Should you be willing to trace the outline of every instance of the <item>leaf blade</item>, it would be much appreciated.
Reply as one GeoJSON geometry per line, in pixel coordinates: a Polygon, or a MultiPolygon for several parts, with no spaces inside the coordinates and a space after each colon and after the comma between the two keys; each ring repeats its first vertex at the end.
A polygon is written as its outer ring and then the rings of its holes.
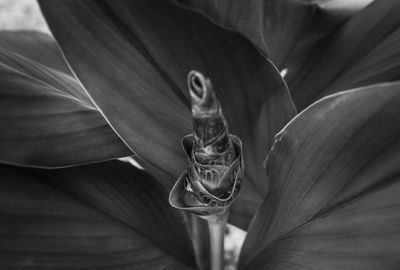
{"type": "Polygon", "coordinates": [[[131,154],[112,130],[96,109],[72,96],[28,75],[22,73],[4,64],[0,64],[0,71],[2,75],[0,94],[0,110],[1,148],[0,159],[2,163],[17,164],[24,166],[51,167],[61,167],[122,157],[131,154]]]}
{"type": "Polygon", "coordinates": [[[2,30],[0,33],[0,47],[4,48],[24,57],[35,61],[43,65],[59,71],[69,75],[73,75],[72,74],[61,54],[61,52],[58,48],[56,43],[50,35],[35,31],[12,31],[2,30]]]}
{"type": "Polygon", "coordinates": [[[312,12],[315,6],[308,3],[302,3],[294,1],[274,1],[254,0],[249,2],[237,1],[217,1],[213,0],[198,2],[200,1],[182,0],[178,2],[195,9],[201,12],[219,24],[239,32],[247,37],[263,51],[266,55],[270,57],[274,64],[281,68],[289,53],[295,46],[300,31],[304,25],[308,21],[308,17],[312,12]]]}
{"type": "MultiPolygon", "coordinates": [[[[281,269],[286,262],[295,269],[299,267],[321,267],[325,269],[351,269],[372,267],[378,263],[391,266],[395,259],[390,256],[384,256],[385,252],[398,251],[398,245],[382,246],[385,240],[373,242],[374,236],[378,235],[382,226],[372,229],[360,221],[369,217],[376,224],[383,224],[375,216],[384,215],[372,206],[379,203],[378,198],[388,207],[397,209],[399,201],[397,195],[383,199],[388,194],[392,194],[390,188],[398,189],[398,163],[400,159],[399,127],[395,124],[398,119],[398,111],[400,102],[399,83],[386,83],[344,92],[322,99],[304,111],[288,124],[278,136],[273,148],[266,162],[266,168],[273,181],[272,187],[251,227],[243,249],[242,258],[242,269],[264,268],[276,264],[276,269],[281,269]],[[291,239],[302,233],[312,236],[313,229],[321,231],[321,235],[343,230],[350,230],[356,222],[360,226],[358,230],[370,231],[372,235],[356,238],[357,231],[350,231],[354,246],[340,237],[325,244],[317,239],[306,239],[299,241],[299,247],[291,239]],[[333,256],[338,251],[344,260],[336,260],[336,265],[329,261],[328,255],[320,258],[303,256],[299,257],[299,252],[311,250],[306,241],[314,241],[314,245],[321,247],[320,252],[333,256]],[[370,248],[360,250],[359,256],[349,257],[335,248],[335,242],[339,247],[347,244],[354,254],[357,245],[361,246],[364,238],[370,248]],[[349,209],[366,213],[352,218],[345,212],[349,209]],[[343,228],[338,225],[338,220],[343,220],[343,228]],[[274,248],[278,250],[275,254],[274,248]]],[[[386,237],[398,237],[397,227],[383,227],[388,230],[386,237]]],[[[400,218],[397,214],[386,218],[398,224],[400,218]]]]}
{"type": "MultiPolygon", "coordinates": [[[[55,170],[46,172],[47,178],[44,182],[40,170],[33,171],[28,169],[20,170],[14,167],[1,166],[3,176],[0,181],[1,189],[0,225],[2,238],[0,245],[1,255],[0,265],[17,269],[23,269],[27,267],[44,269],[65,268],[79,268],[83,267],[117,269],[190,269],[180,261],[158,246],[137,228],[133,230],[129,227],[92,207],[85,204],[46,184],[46,180],[60,181],[65,183],[68,177],[61,179],[52,178],[60,173],[55,170]]],[[[100,175],[92,169],[83,166],[79,168],[87,173],[86,178],[94,181],[100,175]]],[[[156,190],[141,196],[150,200],[157,194],[156,190]]],[[[157,183],[152,179],[153,183],[139,179],[135,179],[150,187],[157,183]]],[[[135,176],[135,171],[130,171],[131,181],[135,176]]],[[[138,208],[135,213],[140,213],[143,209],[138,208]]],[[[162,211],[161,215],[169,215],[162,211]]],[[[78,166],[73,170],[79,170],[78,166]]]]}
{"type": "Polygon", "coordinates": [[[337,27],[355,14],[369,4],[372,0],[341,1],[332,0],[326,1],[292,1],[288,0],[280,1],[255,0],[251,1],[232,1],[210,0],[204,1],[180,0],[179,2],[196,10],[204,14],[220,25],[234,30],[246,36],[264,52],[280,70],[291,68],[294,64],[303,61],[307,62],[307,58],[319,45],[320,41],[334,31],[337,27]],[[304,56],[304,60],[297,59],[304,56]]]}
{"type": "Polygon", "coordinates": [[[398,1],[386,0],[373,2],[347,22],[323,42],[312,52],[304,63],[293,68],[286,78],[294,100],[301,110],[316,100],[326,95],[356,87],[365,86],[369,84],[398,80],[398,54],[399,30],[400,21],[397,15],[400,9],[398,1]]]}

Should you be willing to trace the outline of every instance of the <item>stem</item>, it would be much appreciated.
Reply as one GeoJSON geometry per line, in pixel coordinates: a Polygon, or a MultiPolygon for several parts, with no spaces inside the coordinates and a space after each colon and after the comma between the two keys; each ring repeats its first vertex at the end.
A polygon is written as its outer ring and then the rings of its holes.
{"type": "Polygon", "coordinates": [[[211,270],[223,270],[224,264],[224,238],[227,221],[229,214],[229,209],[222,214],[207,218],[210,234],[210,243],[211,249],[210,247],[211,270]]]}
{"type": "Polygon", "coordinates": [[[224,239],[223,241],[224,233],[224,228],[225,227],[220,224],[216,223],[211,223],[211,222],[207,225],[209,225],[210,232],[211,256],[211,270],[222,270],[223,268],[223,251],[224,239]]]}
{"type": "Polygon", "coordinates": [[[210,270],[210,254],[211,256],[210,248],[209,229],[208,225],[208,221],[205,220],[192,214],[188,215],[190,221],[191,227],[191,232],[196,258],[196,263],[199,270],[210,270]]]}

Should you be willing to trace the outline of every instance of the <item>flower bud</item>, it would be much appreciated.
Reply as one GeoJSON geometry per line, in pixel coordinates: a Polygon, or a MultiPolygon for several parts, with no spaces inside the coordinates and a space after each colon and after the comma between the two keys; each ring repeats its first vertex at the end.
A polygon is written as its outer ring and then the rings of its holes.
{"type": "Polygon", "coordinates": [[[240,190],[241,182],[243,175],[242,145],[239,138],[229,134],[227,124],[222,111],[220,103],[214,91],[210,80],[205,78],[201,73],[193,71],[188,74],[188,85],[191,97],[192,109],[193,133],[184,137],[182,141],[183,147],[188,159],[188,165],[187,169],[178,180],[172,190],[170,196],[170,202],[172,206],[181,209],[188,210],[198,215],[212,215],[224,212],[240,190]]]}

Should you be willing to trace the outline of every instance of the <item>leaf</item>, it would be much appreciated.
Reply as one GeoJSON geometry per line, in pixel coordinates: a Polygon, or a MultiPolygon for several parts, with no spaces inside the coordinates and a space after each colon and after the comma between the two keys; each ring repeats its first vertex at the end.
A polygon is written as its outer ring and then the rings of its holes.
{"type": "Polygon", "coordinates": [[[94,106],[85,92],[76,80],[65,72],[67,67],[53,39],[49,36],[38,32],[22,31],[15,32],[7,31],[1,31],[0,52],[0,71],[2,75],[0,94],[0,111],[1,147],[0,160],[4,163],[20,164],[26,166],[51,167],[60,167],[105,160],[126,156],[132,154],[123,144],[94,106]],[[45,66],[38,62],[50,65],[45,66]]]}
{"type": "Polygon", "coordinates": [[[400,46],[400,20],[398,15],[400,11],[400,2],[395,0],[385,0],[381,1],[375,1],[350,20],[343,26],[311,52],[305,62],[290,69],[286,78],[295,103],[301,110],[320,97],[351,88],[364,86],[375,83],[399,80],[400,46]]]}
{"type": "Polygon", "coordinates": [[[273,63],[280,69],[287,68],[293,64],[294,59],[305,53],[307,54],[312,53],[315,46],[318,46],[319,41],[335,30],[336,27],[345,21],[367,5],[372,0],[356,0],[352,1],[326,0],[307,1],[289,0],[254,0],[250,1],[230,0],[206,0],[202,1],[188,0],[179,0],[179,2],[201,12],[209,17],[215,22],[225,27],[238,31],[247,37],[262,50],[265,54],[269,55],[273,63]]]}
{"type": "Polygon", "coordinates": [[[221,25],[235,30],[243,34],[256,44],[264,53],[270,56],[272,61],[279,67],[282,67],[284,60],[297,43],[298,35],[302,28],[307,22],[315,7],[310,3],[303,3],[299,1],[281,1],[277,0],[269,1],[260,0],[244,1],[237,0],[233,1],[226,0],[222,1],[216,0],[199,1],[191,0],[180,0],[181,3],[198,10],[210,17],[214,21],[221,25]]]}
{"type": "MultiPolygon", "coordinates": [[[[1,166],[2,177],[0,181],[0,232],[2,241],[0,243],[0,267],[8,269],[54,269],[58,268],[69,269],[189,269],[184,263],[191,262],[189,257],[183,262],[174,257],[174,253],[190,254],[190,246],[180,246],[186,236],[184,229],[179,230],[183,225],[177,222],[170,208],[161,205],[161,199],[166,197],[165,191],[155,180],[131,166],[114,161],[110,162],[58,170],[18,169],[14,167],[1,166]],[[121,202],[125,203],[130,216],[137,217],[136,223],[128,224],[111,217],[98,208],[70,196],[68,188],[74,188],[76,185],[100,190],[104,193],[101,198],[103,204],[113,205],[117,211],[121,202]],[[156,241],[147,235],[156,227],[158,235],[166,235],[156,241]],[[125,189],[120,195],[130,195],[118,197],[114,192],[124,184],[125,189]],[[114,180],[117,184],[115,189],[107,189],[114,180]],[[54,182],[59,188],[55,188],[50,185],[54,182]],[[83,184],[76,180],[77,175],[83,184]],[[173,238],[173,242],[168,241],[173,238]]],[[[88,202],[93,198],[88,197],[88,202]]]]}
{"type": "MultiPolygon", "coordinates": [[[[249,41],[237,34],[218,27],[200,15],[181,8],[167,1],[86,1],[82,2],[66,1],[59,3],[44,0],[39,3],[53,33],[75,73],[112,126],[135,153],[151,165],[169,174],[172,179],[177,179],[185,167],[184,154],[180,146],[181,137],[191,132],[191,122],[186,79],[190,70],[198,70],[211,79],[216,90],[232,133],[238,135],[246,146],[244,150],[248,165],[249,179],[246,185],[251,185],[259,190],[259,196],[245,194],[253,204],[251,211],[256,208],[267,188],[267,184],[259,174],[264,175],[261,165],[267,151],[272,143],[272,137],[295,113],[285,85],[275,67],[259,53],[249,41]]],[[[239,210],[250,216],[248,203],[239,198],[238,204],[239,210]]],[[[172,187],[173,181],[168,181],[168,185],[172,187]]]]}
{"type": "Polygon", "coordinates": [[[72,76],[72,74],[62,56],[61,52],[53,38],[47,34],[35,31],[10,31],[4,30],[0,32],[0,47],[4,48],[24,57],[35,61],[43,65],[72,76]]]}
{"type": "Polygon", "coordinates": [[[100,163],[55,170],[47,170],[29,169],[30,173],[38,176],[44,182],[83,202],[96,208],[102,212],[119,220],[140,232],[163,248],[173,253],[175,257],[189,262],[192,251],[189,237],[185,232],[185,226],[181,213],[171,208],[168,202],[168,194],[164,187],[158,183],[154,178],[144,171],[138,169],[128,163],[116,161],[100,163]],[[160,224],[166,225],[161,230],[160,224]]]}
{"type": "Polygon", "coordinates": [[[0,85],[0,161],[4,163],[17,164],[25,166],[50,167],[60,167],[112,159],[132,154],[113,131],[96,108],[68,92],[64,91],[73,81],[67,82],[58,76],[49,71],[46,75],[48,80],[43,79],[40,65],[8,52],[0,48],[0,59],[4,59],[9,56],[8,63],[13,63],[21,69],[27,67],[32,68],[30,74],[23,73],[3,63],[0,63],[0,72],[1,76],[0,85]]]}
{"type": "Polygon", "coordinates": [[[78,81],[73,77],[67,74],[43,65],[35,61],[3,48],[0,48],[0,63],[1,63],[24,74],[32,77],[43,82],[45,84],[47,84],[70,95],[91,106],[91,107],[95,107],[83,88],[80,86],[78,81]]]}
{"type": "Polygon", "coordinates": [[[400,112],[400,83],[387,83],[348,91],[327,97],[315,103],[297,116],[277,135],[275,143],[266,161],[266,169],[272,181],[270,191],[252,223],[243,247],[241,256],[240,269],[393,269],[399,265],[400,239],[400,197],[396,195],[400,188],[399,168],[400,156],[400,128],[398,124],[400,112]]]}

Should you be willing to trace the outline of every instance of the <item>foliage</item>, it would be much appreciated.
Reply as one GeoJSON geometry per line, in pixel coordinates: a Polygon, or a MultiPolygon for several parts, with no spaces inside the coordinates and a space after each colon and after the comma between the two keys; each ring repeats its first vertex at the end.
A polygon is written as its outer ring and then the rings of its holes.
{"type": "Polygon", "coordinates": [[[191,132],[190,100],[186,84],[187,73],[197,69],[211,79],[231,132],[242,140],[245,172],[242,190],[232,206],[229,222],[248,231],[240,257],[238,269],[394,269],[400,265],[399,163],[400,159],[400,87],[398,80],[400,72],[400,2],[396,0],[378,0],[366,6],[350,1],[349,7],[337,0],[323,1],[245,1],[189,1],[104,1],[40,0],[39,4],[55,39],[45,34],[28,31],[0,31],[0,159],[1,163],[0,196],[0,266],[5,269],[105,268],[110,269],[187,269],[204,268],[199,261],[199,231],[192,230],[190,217],[168,205],[168,192],[185,168],[185,156],[180,146],[181,138],[191,132]],[[117,159],[132,155],[144,169],[140,170],[117,159]],[[285,79],[278,72],[287,69],[285,79]]]}

